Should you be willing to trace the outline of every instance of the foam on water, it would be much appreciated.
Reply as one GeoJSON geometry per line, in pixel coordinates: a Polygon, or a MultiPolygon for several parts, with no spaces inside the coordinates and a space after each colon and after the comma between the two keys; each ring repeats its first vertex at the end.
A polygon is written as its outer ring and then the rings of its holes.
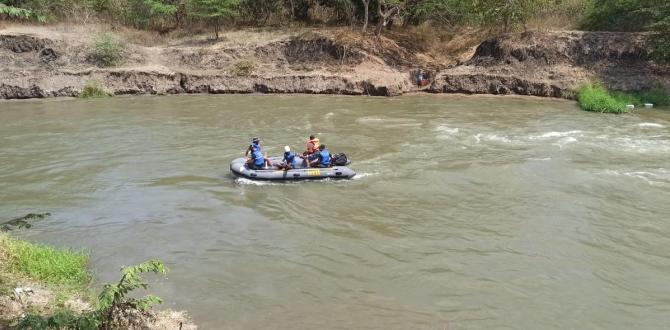
{"type": "Polygon", "coordinates": [[[555,131],[549,132],[539,135],[531,136],[528,138],[532,140],[539,139],[543,139],[559,137],[564,137],[582,133],[582,131],[580,130],[572,130],[570,131],[559,132],[555,131]]]}
{"type": "Polygon", "coordinates": [[[641,128],[662,128],[667,127],[664,125],[656,123],[645,122],[643,123],[639,123],[637,126],[641,128]]]}
{"type": "Polygon", "coordinates": [[[614,170],[606,170],[604,173],[608,175],[619,176],[624,176],[633,178],[640,179],[646,182],[650,185],[666,185],[670,184],[670,170],[663,168],[656,169],[649,169],[645,171],[636,171],[614,170]]]}

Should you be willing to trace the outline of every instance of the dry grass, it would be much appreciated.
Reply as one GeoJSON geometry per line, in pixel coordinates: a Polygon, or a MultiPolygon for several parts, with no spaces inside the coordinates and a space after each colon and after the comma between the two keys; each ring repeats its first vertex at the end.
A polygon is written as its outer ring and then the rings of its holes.
{"type": "Polygon", "coordinates": [[[228,70],[229,73],[236,76],[247,76],[253,73],[258,66],[258,61],[254,58],[244,58],[246,59],[241,59],[231,64],[228,70]]]}

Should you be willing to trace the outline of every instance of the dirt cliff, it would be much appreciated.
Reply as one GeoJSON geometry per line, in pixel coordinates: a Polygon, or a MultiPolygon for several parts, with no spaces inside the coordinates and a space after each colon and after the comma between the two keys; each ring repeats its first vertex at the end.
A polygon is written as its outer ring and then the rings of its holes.
{"type": "Polygon", "coordinates": [[[253,31],[231,32],[218,42],[204,39],[187,38],[159,46],[143,46],[126,40],[123,54],[124,62],[115,68],[99,68],[90,55],[92,47],[91,33],[82,33],[87,27],[66,31],[41,27],[16,26],[0,30],[0,99],[38,98],[60,96],[77,96],[87,82],[96,81],[115,94],[240,93],[307,93],[393,96],[408,92],[514,94],[572,98],[574,88],[591,79],[599,79],[612,88],[625,90],[645,88],[660,84],[669,87],[670,70],[668,66],[659,66],[650,61],[644,43],[645,35],[620,33],[555,32],[545,33],[533,32],[506,35],[484,41],[465,58],[471,58],[463,63],[448,63],[433,56],[408,49],[391,39],[376,39],[371,37],[349,38],[327,31],[275,34],[253,31]],[[425,67],[431,75],[431,85],[420,89],[414,86],[411,71],[425,67]]]}
{"type": "Polygon", "coordinates": [[[611,89],[622,90],[635,90],[651,88],[661,85],[670,90],[670,67],[656,64],[650,60],[648,50],[645,45],[646,35],[637,33],[581,32],[529,32],[518,34],[509,34],[487,40],[478,46],[471,59],[462,64],[437,73],[436,77],[428,90],[437,93],[456,93],[514,94],[570,98],[574,97],[573,90],[589,80],[600,80],[611,89]]]}

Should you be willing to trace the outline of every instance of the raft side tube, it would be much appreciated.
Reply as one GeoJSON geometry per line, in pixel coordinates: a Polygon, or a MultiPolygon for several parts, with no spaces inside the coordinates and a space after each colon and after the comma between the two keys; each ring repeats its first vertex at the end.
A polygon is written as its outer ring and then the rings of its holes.
{"type": "MultiPolygon", "coordinates": [[[[351,179],[357,174],[347,166],[337,166],[326,168],[301,168],[286,170],[277,169],[276,167],[260,170],[255,170],[249,169],[246,165],[246,158],[239,158],[232,161],[230,165],[231,172],[236,176],[254,180],[289,181],[296,180],[333,179],[351,179]]],[[[278,164],[282,162],[282,157],[270,157],[271,164],[278,164]]]]}

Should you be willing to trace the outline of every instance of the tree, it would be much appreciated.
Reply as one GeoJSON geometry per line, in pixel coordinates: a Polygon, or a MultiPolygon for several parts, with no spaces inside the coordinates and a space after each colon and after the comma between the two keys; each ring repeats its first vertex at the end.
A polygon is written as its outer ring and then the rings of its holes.
{"type": "Polygon", "coordinates": [[[16,7],[8,5],[3,1],[0,0],[0,16],[6,16],[19,19],[30,20],[37,21],[42,23],[46,21],[46,17],[37,14],[31,10],[16,7]]]}
{"type": "Polygon", "coordinates": [[[364,21],[362,31],[365,32],[366,32],[369,18],[369,6],[370,0],[361,0],[363,4],[364,8],[364,21]]]}
{"type": "Polygon", "coordinates": [[[223,19],[237,16],[238,12],[239,0],[190,0],[191,11],[192,15],[201,19],[214,26],[215,38],[218,39],[220,29],[223,19]]]}
{"type": "Polygon", "coordinates": [[[399,15],[400,11],[401,1],[399,0],[378,0],[378,7],[377,11],[379,16],[377,26],[375,30],[375,35],[380,36],[382,32],[384,27],[391,21],[394,16],[399,15]]]}

